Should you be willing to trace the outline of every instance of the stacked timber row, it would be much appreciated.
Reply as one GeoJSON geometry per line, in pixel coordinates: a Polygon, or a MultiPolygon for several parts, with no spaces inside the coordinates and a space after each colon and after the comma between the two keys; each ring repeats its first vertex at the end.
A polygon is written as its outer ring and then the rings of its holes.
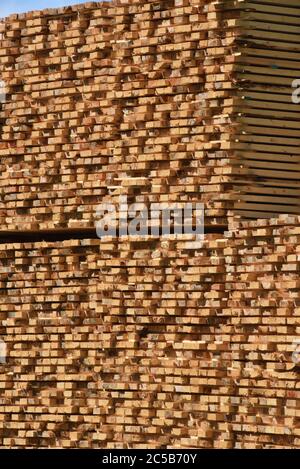
{"type": "Polygon", "coordinates": [[[293,81],[298,78],[300,57],[299,26],[300,7],[297,1],[265,0],[215,2],[186,0],[138,1],[131,2],[93,3],[62,9],[11,16],[1,24],[0,77],[6,83],[7,101],[0,111],[1,129],[1,228],[35,230],[41,229],[93,228],[96,205],[105,198],[116,199],[120,193],[138,201],[202,201],[206,207],[206,224],[226,226],[232,210],[246,218],[265,217],[280,213],[299,213],[299,104],[292,102],[293,81]]]}
{"type": "Polygon", "coordinates": [[[139,240],[134,245],[114,240],[76,240],[3,245],[1,252],[1,338],[7,344],[7,361],[1,368],[0,446],[106,448],[143,447],[172,448],[300,448],[299,405],[299,371],[296,351],[299,334],[300,302],[299,276],[300,256],[300,218],[282,217],[274,220],[239,224],[224,236],[208,235],[201,250],[191,255],[183,242],[172,240],[139,240]]]}
{"type": "Polygon", "coordinates": [[[206,205],[206,224],[226,226],[234,208],[235,213],[247,218],[266,217],[281,213],[299,213],[299,104],[292,102],[293,82],[298,78],[300,57],[299,26],[300,7],[297,0],[288,0],[282,5],[282,0],[209,2],[188,0],[140,1],[132,2],[93,3],[62,9],[11,16],[1,24],[0,77],[6,84],[7,99],[0,112],[1,128],[1,229],[37,230],[42,229],[93,228],[96,205],[104,199],[113,200],[122,194],[139,201],[200,201],[206,205]]]}
{"type": "Polygon", "coordinates": [[[231,181],[235,168],[230,163],[233,153],[229,145],[237,129],[226,109],[237,92],[232,73],[237,52],[238,23],[241,11],[234,8],[222,14],[223,6],[215,2],[181,0],[139,1],[92,3],[68,8],[10,16],[1,25],[0,56],[0,77],[6,83],[7,99],[0,113],[2,123],[0,140],[1,174],[1,230],[44,230],[94,227],[95,208],[103,199],[113,201],[123,194],[131,201],[146,202],[196,201],[206,203],[206,225],[228,226],[228,210],[232,209],[233,189],[231,181]]]}

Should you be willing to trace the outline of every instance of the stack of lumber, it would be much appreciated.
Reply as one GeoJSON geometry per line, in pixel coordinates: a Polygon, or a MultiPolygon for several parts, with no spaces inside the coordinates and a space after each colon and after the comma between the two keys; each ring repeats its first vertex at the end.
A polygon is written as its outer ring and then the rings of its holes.
{"type": "Polygon", "coordinates": [[[2,446],[22,447],[137,448],[146,447],[165,448],[300,448],[298,371],[292,357],[299,334],[300,296],[298,272],[300,261],[300,218],[282,217],[278,219],[236,224],[225,236],[208,234],[201,250],[191,253],[184,242],[172,239],[160,240],[140,239],[133,243],[114,239],[5,244],[1,252],[1,336],[8,348],[7,364],[1,367],[0,437],[2,446]]]}
{"type": "Polygon", "coordinates": [[[233,211],[244,218],[270,217],[282,213],[300,214],[299,195],[299,104],[292,103],[293,81],[299,77],[300,48],[299,35],[300,5],[294,0],[254,0],[198,1],[192,0],[116,1],[105,3],[89,3],[72,7],[10,16],[0,24],[0,78],[6,83],[7,101],[0,109],[1,229],[44,230],[94,227],[96,206],[104,200],[115,200],[121,193],[139,201],[196,201],[206,203],[206,225],[227,226],[233,211]]]}
{"type": "Polygon", "coordinates": [[[299,139],[299,105],[291,103],[292,83],[299,70],[299,6],[296,0],[235,0],[116,0],[11,16],[0,23],[0,79],[6,83],[6,102],[0,105],[0,217],[2,241],[13,234],[17,242],[0,243],[0,345],[7,347],[6,361],[0,363],[0,446],[18,448],[300,448],[298,339],[300,308],[300,268],[299,139]],[[121,194],[130,202],[204,202],[208,232],[202,245],[192,248],[185,238],[174,237],[88,238],[95,227],[96,208],[101,202],[118,203],[121,194]],[[52,241],[43,241],[44,230],[51,231],[52,241]],[[30,242],[21,242],[23,236],[33,236],[30,242]],[[282,212],[290,214],[272,218],[282,212]],[[264,217],[254,221],[242,219],[264,217]]]}
{"type": "Polygon", "coordinates": [[[7,85],[7,101],[0,112],[1,128],[0,142],[1,230],[45,230],[94,227],[95,208],[103,199],[114,200],[121,193],[139,201],[198,201],[206,204],[206,224],[228,226],[228,211],[232,206],[231,178],[233,170],[229,163],[232,155],[229,145],[235,129],[225,107],[235,94],[235,83],[231,76],[234,64],[240,11],[232,9],[224,16],[215,2],[185,0],[139,1],[92,3],[61,9],[10,16],[1,25],[0,57],[0,77],[7,85]]]}

